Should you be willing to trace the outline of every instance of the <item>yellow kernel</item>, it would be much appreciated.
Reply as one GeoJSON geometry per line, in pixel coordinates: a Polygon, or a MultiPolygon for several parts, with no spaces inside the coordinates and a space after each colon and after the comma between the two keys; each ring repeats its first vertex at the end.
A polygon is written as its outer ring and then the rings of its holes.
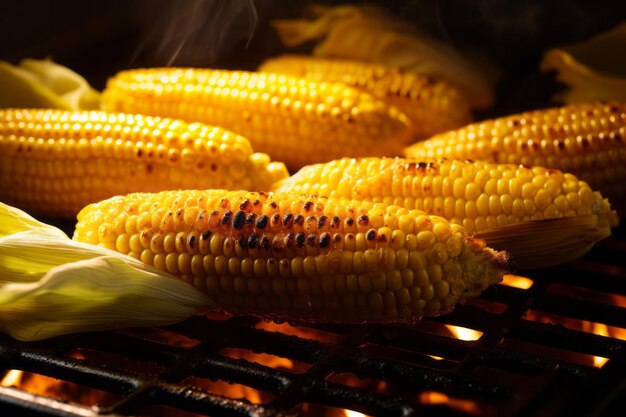
{"type": "Polygon", "coordinates": [[[215,270],[217,275],[221,276],[225,276],[229,274],[228,265],[228,259],[225,255],[220,255],[215,257],[215,270]]]}
{"type": "Polygon", "coordinates": [[[414,271],[414,285],[418,286],[422,286],[427,285],[430,281],[430,279],[427,271],[424,267],[420,269],[414,271]]]}
{"type": "Polygon", "coordinates": [[[346,276],[346,280],[347,288],[351,293],[355,293],[359,291],[359,276],[355,274],[350,274],[346,276]]]}
{"type": "Polygon", "coordinates": [[[409,254],[409,259],[408,268],[412,270],[412,271],[416,271],[425,268],[426,262],[424,254],[419,251],[411,251],[409,254]]]}
{"type": "Polygon", "coordinates": [[[371,273],[370,275],[371,285],[372,287],[375,292],[384,292],[388,284],[387,283],[387,276],[386,274],[381,272],[376,272],[378,273],[371,273]]]}
{"type": "Polygon", "coordinates": [[[405,242],[405,238],[406,236],[404,232],[400,230],[394,230],[392,233],[390,244],[391,248],[396,249],[396,250],[402,248],[405,242]]]}
{"type": "Polygon", "coordinates": [[[147,264],[153,265],[154,261],[154,253],[149,249],[145,249],[141,252],[140,259],[141,261],[147,264]]]}
{"type": "Polygon", "coordinates": [[[163,242],[165,235],[162,233],[154,233],[150,241],[150,250],[152,250],[156,255],[156,253],[160,253],[164,251],[164,246],[163,242]]]}
{"type": "Polygon", "coordinates": [[[416,235],[417,239],[418,248],[423,250],[431,247],[435,242],[436,238],[434,233],[430,231],[421,231],[416,235]]]}
{"type": "Polygon", "coordinates": [[[371,281],[369,275],[370,274],[362,274],[358,275],[358,285],[360,292],[364,293],[368,293],[372,291],[371,281]]]}
{"type": "Polygon", "coordinates": [[[298,277],[304,277],[304,271],[303,258],[298,256],[299,257],[294,257],[291,261],[291,269],[293,276],[298,277]]]}
{"type": "Polygon", "coordinates": [[[414,273],[412,270],[408,269],[405,269],[401,270],[402,281],[402,285],[405,287],[410,287],[414,285],[414,273]]]}
{"type": "Polygon", "coordinates": [[[439,264],[443,264],[448,258],[448,253],[445,244],[441,243],[442,242],[438,242],[433,245],[432,252],[434,256],[435,262],[439,264]]]}
{"type": "Polygon", "coordinates": [[[267,275],[266,268],[266,263],[264,259],[258,258],[254,259],[253,266],[254,276],[261,278],[265,277],[267,275]]]}
{"type": "Polygon", "coordinates": [[[280,275],[278,267],[278,263],[276,259],[274,258],[269,258],[266,263],[267,273],[269,277],[276,277],[280,275]]]}
{"type": "Polygon", "coordinates": [[[153,261],[153,265],[158,269],[162,271],[167,271],[166,262],[166,254],[162,253],[155,255],[153,261]]]}
{"type": "Polygon", "coordinates": [[[402,288],[402,277],[400,271],[397,269],[387,272],[386,277],[386,281],[387,285],[386,287],[388,290],[395,291],[401,288],[402,288]]]}
{"type": "Polygon", "coordinates": [[[234,276],[236,276],[240,275],[241,271],[241,263],[240,259],[236,257],[233,257],[228,259],[228,269],[230,274],[234,276]]]}
{"type": "Polygon", "coordinates": [[[417,249],[417,238],[415,234],[407,234],[405,240],[404,248],[409,251],[409,252],[417,249]]]}
{"type": "Polygon", "coordinates": [[[188,253],[181,253],[178,257],[178,267],[179,271],[183,274],[191,274],[191,255],[188,253]]]}
{"type": "Polygon", "coordinates": [[[523,199],[533,199],[538,190],[536,185],[532,183],[525,183],[522,187],[522,193],[521,195],[523,199]]]}
{"type": "Polygon", "coordinates": [[[171,274],[177,275],[179,271],[178,268],[178,254],[176,253],[168,253],[165,260],[165,264],[168,272],[173,273],[171,274]]]}
{"type": "Polygon", "coordinates": [[[315,277],[317,274],[316,265],[314,256],[306,256],[303,260],[303,267],[304,275],[310,278],[315,277]]]}
{"type": "Polygon", "coordinates": [[[240,294],[248,292],[247,291],[247,279],[241,276],[235,276],[233,280],[233,286],[236,293],[240,293],[240,294]]]}
{"type": "Polygon", "coordinates": [[[544,209],[550,204],[551,200],[551,196],[549,192],[543,189],[537,191],[533,200],[537,209],[541,211],[542,210],[544,209]]]}
{"type": "Polygon", "coordinates": [[[433,283],[437,282],[441,280],[443,276],[443,273],[441,265],[432,263],[427,266],[427,270],[429,278],[431,283],[433,283]]]}
{"type": "Polygon", "coordinates": [[[129,239],[129,235],[125,233],[118,235],[115,242],[116,246],[116,251],[121,252],[119,253],[127,254],[130,252],[129,239]]]}
{"type": "Polygon", "coordinates": [[[172,232],[170,232],[165,235],[163,239],[163,248],[164,252],[169,253],[173,253],[176,249],[175,242],[176,238],[176,234],[172,232]]]}
{"type": "Polygon", "coordinates": [[[138,235],[137,233],[130,236],[128,244],[131,251],[139,254],[140,253],[142,252],[144,248],[141,244],[139,234],[138,235]]]}
{"type": "Polygon", "coordinates": [[[194,276],[199,277],[204,277],[205,275],[203,265],[203,256],[199,254],[196,254],[192,256],[191,261],[191,272],[194,276]]]}
{"type": "Polygon", "coordinates": [[[434,285],[432,284],[428,284],[421,287],[421,299],[428,301],[434,298],[434,285]]]}
{"type": "Polygon", "coordinates": [[[441,310],[441,302],[437,299],[433,299],[429,301],[428,301],[425,307],[425,312],[430,315],[434,315],[440,312],[441,310]]]}
{"type": "Polygon", "coordinates": [[[434,284],[435,296],[437,299],[441,299],[447,296],[450,290],[450,286],[448,282],[444,280],[440,280],[434,284]]]}
{"type": "Polygon", "coordinates": [[[216,274],[215,267],[215,257],[211,255],[205,255],[202,260],[202,265],[206,275],[214,275],[216,274]]]}
{"type": "Polygon", "coordinates": [[[373,292],[368,295],[368,306],[371,308],[375,310],[382,310],[384,306],[382,295],[378,292],[373,292]]]}
{"type": "Polygon", "coordinates": [[[213,234],[210,238],[210,243],[209,247],[210,247],[211,254],[216,255],[221,255],[223,252],[224,241],[224,237],[220,234],[213,234]]]}
{"type": "Polygon", "coordinates": [[[403,270],[408,267],[409,261],[409,251],[405,248],[401,248],[403,249],[399,249],[396,253],[396,268],[399,270],[403,270]]]}

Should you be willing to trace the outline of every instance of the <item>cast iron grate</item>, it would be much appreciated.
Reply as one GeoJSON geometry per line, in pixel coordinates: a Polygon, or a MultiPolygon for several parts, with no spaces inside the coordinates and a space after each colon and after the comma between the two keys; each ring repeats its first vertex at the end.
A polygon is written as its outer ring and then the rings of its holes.
{"type": "Polygon", "coordinates": [[[626,392],[626,341],[610,332],[604,337],[589,330],[590,322],[621,329],[626,329],[626,265],[626,238],[623,228],[616,236],[602,243],[583,259],[565,267],[528,274],[530,288],[501,285],[488,289],[478,300],[458,307],[453,314],[421,321],[415,325],[362,325],[318,324],[297,327],[302,330],[322,334],[327,338],[311,338],[282,331],[285,325],[269,329],[254,317],[214,318],[194,318],[179,324],[158,329],[72,335],[38,343],[22,343],[0,334],[0,370],[5,373],[14,368],[107,392],[116,400],[90,407],[56,398],[32,394],[15,387],[0,387],[0,407],[20,416],[113,416],[146,415],[154,405],[207,416],[273,416],[296,415],[311,406],[345,408],[369,415],[392,416],[426,415],[431,416],[526,416],[617,415],[626,392]],[[258,404],[213,393],[194,384],[199,379],[226,381],[269,393],[268,401],[258,404]],[[306,365],[297,373],[224,354],[225,349],[241,349],[288,359],[306,365]],[[460,340],[442,331],[448,324],[483,332],[477,340],[460,340]],[[115,364],[77,357],[75,351],[91,352],[123,359],[115,364]],[[152,336],[163,333],[183,342],[163,343],[152,336]],[[434,392],[446,401],[421,401],[421,395],[434,392]],[[607,359],[601,369],[593,365],[595,356],[607,359]]]}

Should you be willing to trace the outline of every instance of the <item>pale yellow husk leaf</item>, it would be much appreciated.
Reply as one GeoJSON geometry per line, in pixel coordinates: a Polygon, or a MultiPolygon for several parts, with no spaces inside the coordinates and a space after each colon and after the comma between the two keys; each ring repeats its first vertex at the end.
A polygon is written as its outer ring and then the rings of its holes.
{"type": "Polygon", "coordinates": [[[283,43],[287,46],[295,46],[308,41],[318,41],[312,55],[319,57],[353,59],[406,69],[421,75],[428,75],[447,82],[463,92],[473,108],[489,108],[494,102],[494,86],[497,79],[497,71],[493,65],[488,63],[486,58],[472,59],[469,54],[462,54],[455,48],[418,31],[375,6],[367,5],[343,5],[331,7],[313,6],[314,19],[277,20],[272,23],[283,43]]]}
{"type": "Polygon", "coordinates": [[[615,100],[626,101],[626,55],[624,51],[626,44],[626,22],[609,31],[583,42],[549,50],[545,54],[541,63],[541,70],[546,71],[556,71],[556,79],[567,86],[565,90],[555,93],[553,97],[554,101],[568,104],[615,100]]]}
{"type": "Polygon", "coordinates": [[[0,203],[0,329],[17,339],[26,341],[39,340],[69,333],[103,330],[124,327],[162,325],[176,323],[215,305],[210,299],[192,286],[131,257],[96,246],[73,241],[57,228],[37,221],[19,209],[0,203]]]}
{"type": "Polygon", "coordinates": [[[4,61],[0,61],[0,108],[55,108],[69,110],[96,110],[100,108],[100,93],[91,87],[83,77],[71,70],[48,59],[44,60],[24,59],[16,66],[4,61]]]}

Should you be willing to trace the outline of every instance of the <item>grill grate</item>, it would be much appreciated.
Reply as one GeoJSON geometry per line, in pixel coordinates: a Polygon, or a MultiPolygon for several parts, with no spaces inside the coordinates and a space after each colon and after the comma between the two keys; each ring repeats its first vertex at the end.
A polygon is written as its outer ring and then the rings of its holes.
{"type": "Polygon", "coordinates": [[[296,328],[316,337],[288,334],[291,326],[275,324],[273,330],[254,317],[212,318],[197,317],[168,327],[73,335],[35,343],[22,343],[0,334],[0,370],[19,369],[110,393],[115,401],[93,407],[27,393],[15,387],[0,387],[0,406],[19,415],[51,416],[148,415],[155,404],[202,415],[239,416],[289,416],[317,406],[346,408],[370,415],[398,416],[417,415],[439,416],[498,415],[522,416],[571,415],[615,416],[626,393],[626,342],[620,338],[593,334],[588,327],[591,322],[617,328],[626,328],[626,309],[606,300],[626,298],[626,268],[621,260],[626,254],[626,240],[623,228],[616,237],[601,243],[584,259],[562,268],[530,273],[532,285],[527,289],[504,285],[492,286],[479,299],[458,307],[452,314],[407,325],[367,325],[315,324],[296,328]],[[227,381],[262,391],[270,399],[261,405],[226,397],[194,385],[203,379],[227,381]],[[272,367],[223,353],[233,348],[285,358],[303,364],[298,372],[272,367]],[[446,333],[446,324],[483,332],[475,341],[460,340],[446,333]],[[450,401],[422,401],[422,396],[432,391],[450,401]],[[608,359],[601,369],[593,366],[594,355],[608,359]],[[75,352],[91,353],[82,357],[75,352]]]}

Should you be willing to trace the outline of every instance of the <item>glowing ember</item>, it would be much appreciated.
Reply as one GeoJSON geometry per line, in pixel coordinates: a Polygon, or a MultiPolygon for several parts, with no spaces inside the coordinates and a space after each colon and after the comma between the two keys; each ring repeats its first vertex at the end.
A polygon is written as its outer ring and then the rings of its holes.
{"type": "Polygon", "coordinates": [[[479,339],[484,333],[476,330],[453,325],[445,324],[445,327],[457,338],[464,341],[474,341],[479,339]]]}
{"type": "Polygon", "coordinates": [[[23,373],[23,371],[19,370],[10,370],[4,377],[0,383],[0,385],[5,386],[19,386],[23,373]]]}
{"type": "MultiPolygon", "coordinates": [[[[594,323],[595,325],[593,331],[595,334],[603,336],[609,336],[609,331],[608,326],[600,323],[594,323]]],[[[593,363],[595,367],[601,368],[607,363],[609,359],[604,357],[594,356],[593,359],[593,363]]],[[[625,329],[620,329],[623,331],[625,329]]]]}
{"type": "Polygon", "coordinates": [[[294,326],[287,323],[279,323],[271,321],[261,321],[254,326],[257,328],[272,332],[277,332],[289,335],[297,336],[305,339],[314,340],[325,343],[336,343],[343,338],[341,335],[320,330],[301,326],[294,326]]]}
{"type": "Polygon", "coordinates": [[[534,281],[528,278],[516,275],[508,274],[503,277],[503,281],[499,284],[503,285],[521,289],[526,290],[530,288],[534,283],[534,281]]]}
{"type": "Polygon", "coordinates": [[[424,404],[431,404],[436,405],[441,404],[446,405],[452,409],[470,414],[477,415],[481,414],[481,411],[478,406],[474,401],[450,397],[447,395],[439,392],[431,391],[426,391],[419,394],[419,401],[424,404]]]}
{"type": "Polygon", "coordinates": [[[356,411],[345,409],[344,412],[346,417],[368,417],[364,414],[356,411]]]}

